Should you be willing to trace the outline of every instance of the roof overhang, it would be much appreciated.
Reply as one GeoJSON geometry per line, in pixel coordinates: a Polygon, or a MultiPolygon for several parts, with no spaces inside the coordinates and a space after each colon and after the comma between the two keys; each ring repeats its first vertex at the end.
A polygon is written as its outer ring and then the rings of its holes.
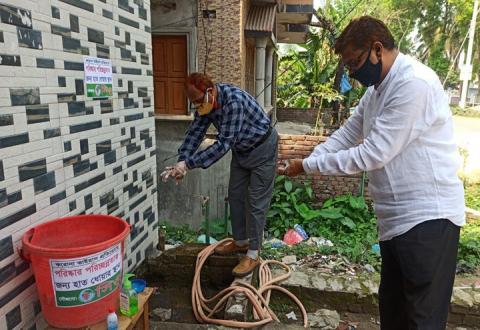
{"type": "Polygon", "coordinates": [[[270,37],[275,44],[276,21],[277,9],[277,5],[268,3],[260,4],[256,3],[250,7],[247,17],[244,30],[246,37],[251,37],[255,38],[270,37]]]}
{"type": "Polygon", "coordinates": [[[308,25],[311,21],[314,9],[313,6],[313,0],[280,0],[277,17],[277,41],[281,43],[302,43],[306,42],[309,27],[308,25]]]}

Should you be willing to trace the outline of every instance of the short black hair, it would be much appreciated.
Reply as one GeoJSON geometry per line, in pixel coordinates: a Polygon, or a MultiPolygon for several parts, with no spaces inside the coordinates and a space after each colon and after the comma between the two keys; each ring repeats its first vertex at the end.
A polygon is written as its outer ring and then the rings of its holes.
{"type": "Polygon", "coordinates": [[[351,21],[336,40],[334,46],[335,53],[340,54],[349,46],[353,47],[355,49],[365,49],[371,46],[375,41],[380,41],[386,49],[392,50],[392,49],[396,48],[395,41],[387,26],[382,21],[370,16],[362,16],[351,21]]]}

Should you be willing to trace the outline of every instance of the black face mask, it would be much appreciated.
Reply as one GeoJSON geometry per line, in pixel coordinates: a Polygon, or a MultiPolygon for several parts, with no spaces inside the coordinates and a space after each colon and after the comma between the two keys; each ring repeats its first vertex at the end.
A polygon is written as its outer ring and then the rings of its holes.
{"type": "Polygon", "coordinates": [[[364,64],[350,76],[355,79],[359,82],[366,87],[370,87],[370,86],[378,84],[380,81],[382,69],[382,65],[381,60],[376,64],[372,63],[369,58],[370,56],[371,48],[368,54],[368,56],[364,64]]]}

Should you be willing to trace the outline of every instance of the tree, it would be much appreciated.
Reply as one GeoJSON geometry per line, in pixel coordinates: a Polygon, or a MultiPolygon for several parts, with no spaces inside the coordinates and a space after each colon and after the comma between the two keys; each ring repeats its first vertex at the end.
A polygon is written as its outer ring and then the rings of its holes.
{"type": "Polygon", "coordinates": [[[325,85],[328,87],[333,87],[333,74],[335,71],[337,61],[330,47],[323,36],[310,32],[307,43],[303,45],[306,50],[303,52],[292,52],[280,59],[278,82],[277,81],[278,89],[277,93],[278,97],[277,104],[282,107],[317,108],[321,107],[323,102],[320,102],[319,91],[326,88],[320,85],[325,85]]]}
{"type": "MultiPolygon", "coordinates": [[[[458,56],[468,30],[473,8],[473,0],[374,0],[342,0],[328,1],[326,6],[316,12],[319,23],[314,23],[307,43],[303,47],[307,50],[302,53],[292,53],[280,60],[280,72],[286,71],[285,75],[278,76],[278,93],[280,106],[310,107],[315,106],[331,106],[331,102],[324,98],[316,98],[314,94],[315,84],[324,84],[328,87],[338,90],[337,85],[344,69],[339,65],[338,57],[333,54],[332,48],[335,37],[342,31],[352,18],[364,15],[371,15],[384,21],[391,31],[401,52],[416,57],[436,71],[442,81],[446,80],[446,86],[455,86],[458,82],[459,73],[457,67],[458,56]],[[320,99],[322,104],[318,105],[320,99]]],[[[473,60],[473,66],[479,80],[480,58],[480,33],[476,33],[476,51],[473,60]]]]}

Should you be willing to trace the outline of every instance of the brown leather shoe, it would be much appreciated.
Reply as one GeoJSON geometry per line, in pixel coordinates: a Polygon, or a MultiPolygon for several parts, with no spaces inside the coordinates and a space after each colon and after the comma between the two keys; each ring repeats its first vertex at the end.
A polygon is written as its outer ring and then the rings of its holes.
{"type": "Polygon", "coordinates": [[[245,257],[242,257],[239,263],[232,271],[233,276],[242,277],[246,276],[249,274],[260,264],[259,258],[255,259],[257,260],[251,258],[247,256],[243,256],[245,257]]]}
{"type": "Polygon", "coordinates": [[[215,254],[222,255],[227,255],[235,253],[245,253],[247,252],[249,247],[248,245],[244,246],[237,246],[234,241],[233,241],[225,243],[219,246],[214,250],[215,254]]]}

